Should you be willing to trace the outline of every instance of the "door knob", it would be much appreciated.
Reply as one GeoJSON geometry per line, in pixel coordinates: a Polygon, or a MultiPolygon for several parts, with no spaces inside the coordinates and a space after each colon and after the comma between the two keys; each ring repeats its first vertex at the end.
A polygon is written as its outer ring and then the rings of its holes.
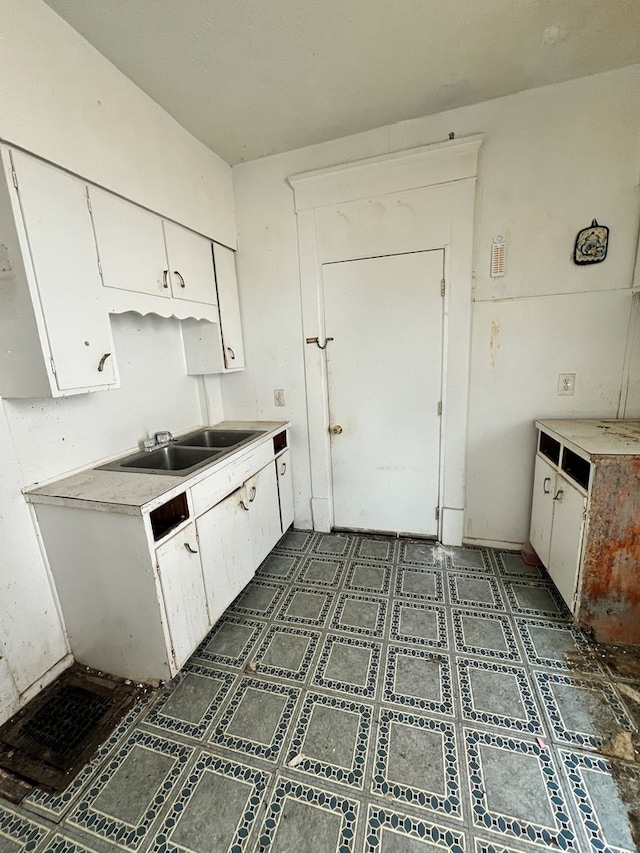
{"type": "Polygon", "coordinates": [[[330,428],[330,433],[334,435],[338,435],[342,433],[343,429],[341,425],[337,424],[331,427],[330,428]]]}

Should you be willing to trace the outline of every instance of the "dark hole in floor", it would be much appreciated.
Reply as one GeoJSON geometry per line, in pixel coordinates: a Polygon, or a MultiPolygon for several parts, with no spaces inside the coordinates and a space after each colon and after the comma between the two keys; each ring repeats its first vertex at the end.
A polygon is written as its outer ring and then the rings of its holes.
{"type": "Polygon", "coordinates": [[[123,717],[149,688],[74,664],[39,694],[0,729],[0,768],[29,782],[52,792],[61,792],[81,770],[95,750],[111,733],[123,717]]]}

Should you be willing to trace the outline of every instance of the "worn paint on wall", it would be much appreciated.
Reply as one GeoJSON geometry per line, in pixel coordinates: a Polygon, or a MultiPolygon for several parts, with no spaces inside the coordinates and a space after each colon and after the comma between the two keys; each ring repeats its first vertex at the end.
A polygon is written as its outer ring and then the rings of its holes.
{"type": "Polygon", "coordinates": [[[598,640],[602,642],[625,644],[640,644],[640,459],[613,457],[603,457],[598,462],[591,496],[583,571],[579,618],[580,623],[593,630],[598,640]]]}
{"type": "Polygon", "coordinates": [[[492,320],[491,327],[489,345],[491,364],[494,369],[497,363],[497,357],[500,346],[499,333],[500,335],[500,323],[492,320]]]}

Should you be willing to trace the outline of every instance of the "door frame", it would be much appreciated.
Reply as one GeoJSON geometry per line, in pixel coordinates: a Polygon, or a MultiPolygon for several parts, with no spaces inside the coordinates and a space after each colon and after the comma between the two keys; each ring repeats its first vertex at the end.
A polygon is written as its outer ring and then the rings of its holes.
{"type": "Polygon", "coordinates": [[[471,333],[472,263],[475,196],[478,153],[483,137],[476,135],[372,158],[317,171],[290,176],[289,182],[293,190],[298,232],[305,379],[312,494],[311,505],[314,530],[329,532],[333,525],[333,510],[326,357],[316,342],[325,344],[322,264],[334,261],[396,253],[377,243],[374,255],[361,247],[345,254],[323,236],[323,224],[330,215],[342,216],[335,206],[363,202],[383,208],[386,200],[397,194],[420,191],[420,197],[437,219],[419,230],[415,250],[444,249],[445,280],[442,370],[443,374],[438,539],[446,545],[460,545],[463,537],[471,333]]]}

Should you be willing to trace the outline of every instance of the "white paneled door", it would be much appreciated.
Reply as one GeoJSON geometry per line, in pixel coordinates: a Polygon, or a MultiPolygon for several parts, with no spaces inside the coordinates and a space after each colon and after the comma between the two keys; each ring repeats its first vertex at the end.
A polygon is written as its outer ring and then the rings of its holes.
{"type": "Polygon", "coordinates": [[[331,338],[326,348],[332,467],[334,526],[341,528],[401,532],[429,536],[438,535],[436,512],[439,503],[441,418],[443,299],[441,289],[443,274],[443,250],[437,250],[325,264],[322,268],[326,335],[331,338]]]}

